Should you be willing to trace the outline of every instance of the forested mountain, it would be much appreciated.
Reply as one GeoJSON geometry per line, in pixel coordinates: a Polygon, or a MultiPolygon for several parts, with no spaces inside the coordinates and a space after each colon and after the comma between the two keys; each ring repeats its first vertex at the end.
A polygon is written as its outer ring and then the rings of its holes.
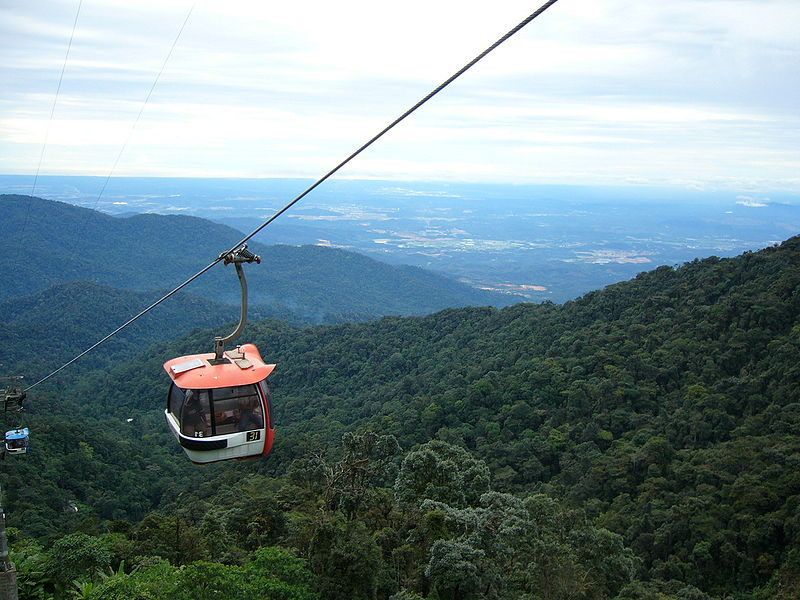
{"type": "MultiPolygon", "coordinates": [[[[30,381],[43,377],[95,343],[163,296],[168,291],[152,292],[136,292],[84,281],[76,281],[57,285],[32,295],[0,301],[0,321],[3,342],[0,346],[0,369],[5,373],[22,373],[30,381]],[[37,352],[30,352],[31,345],[35,346],[37,352]]],[[[180,292],[110,339],[70,370],[72,375],[95,369],[106,369],[120,361],[135,357],[153,343],[182,337],[199,328],[224,327],[219,324],[238,322],[241,307],[212,301],[184,292],[180,292]]],[[[249,305],[248,318],[252,320],[272,318],[301,326],[314,325],[320,317],[293,311],[281,305],[249,305]]],[[[367,320],[367,315],[349,314],[323,314],[322,319],[328,323],[367,320]]],[[[208,339],[203,346],[210,352],[212,340],[208,339]]],[[[224,333],[229,333],[235,327],[232,323],[224,333]]]]}
{"type": "MultiPolygon", "coordinates": [[[[0,300],[30,295],[54,285],[72,281],[90,281],[136,291],[172,289],[208,264],[243,237],[239,231],[200,218],[176,215],[139,214],[125,218],[112,217],[89,209],[28,196],[0,195],[0,253],[8,259],[0,262],[0,300]]],[[[453,306],[510,304],[514,297],[479,290],[440,275],[415,267],[391,266],[352,252],[317,246],[267,246],[253,242],[250,249],[263,257],[263,264],[247,267],[251,303],[273,304],[321,323],[326,315],[356,314],[376,316],[394,314],[423,314],[453,306]]],[[[186,291],[219,302],[239,304],[239,286],[233,269],[219,266],[188,286],[186,291]]]]}
{"type": "Polygon", "coordinates": [[[204,348],[211,332],[151,348],[144,356],[104,373],[91,373],[75,385],[44,384],[31,402],[36,452],[7,466],[9,523],[19,529],[13,545],[26,591],[65,597],[71,581],[94,582],[85,598],[201,598],[587,599],[790,599],[800,590],[800,291],[800,237],[735,259],[708,258],[676,268],[663,267],[569,303],[449,310],[423,317],[387,317],[375,322],[299,329],[276,321],[253,323],[246,334],[278,368],[272,379],[278,430],[274,452],[264,460],[197,468],[188,464],[166,431],[161,414],[167,389],[162,360],[204,348]],[[46,571],[67,551],[86,560],[70,572],[46,571]],[[98,576],[94,567],[119,569],[115,575],[98,576]],[[80,511],[64,516],[64,506],[71,500],[80,511]]]}

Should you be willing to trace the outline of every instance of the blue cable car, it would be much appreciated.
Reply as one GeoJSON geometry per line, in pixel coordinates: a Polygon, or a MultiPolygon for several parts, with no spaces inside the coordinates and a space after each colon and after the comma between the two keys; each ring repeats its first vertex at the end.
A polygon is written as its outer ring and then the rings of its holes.
{"type": "Polygon", "coordinates": [[[4,440],[6,453],[13,454],[23,454],[28,452],[30,444],[29,435],[29,429],[27,427],[6,431],[4,440]]]}

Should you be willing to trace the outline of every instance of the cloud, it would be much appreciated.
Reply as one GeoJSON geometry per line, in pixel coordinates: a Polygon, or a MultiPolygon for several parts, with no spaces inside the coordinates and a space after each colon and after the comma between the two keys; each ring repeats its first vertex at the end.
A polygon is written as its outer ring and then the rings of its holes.
{"type": "MultiPolygon", "coordinates": [[[[667,4],[572,0],[558,3],[348,166],[342,176],[396,179],[443,179],[528,182],[609,183],[675,181],[698,187],[756,181],[768,188],[799,189],[798,170],[800,82],[796,76],[800,47],[794,24],[800,21],[800,4],[793,0],[680,0],[667,4]]],[[[224,3],[198,2],[118,165],[116,175],[320,176],[531,11],[528,2],[512,0],[493,5],[475,0],[408,0],[400,10],[368,0],[279,4],[233,0],[224,3]]],[[[87,3],[82,7],[53,122],[48,119],[76,8],[75,2],[57,0],[44,4],[23,0],[6,0],[0,11],[0,79],[9,82],[0,101],[0,170],[21,173],[34,172],[45,136],[49,139],[41,172],[104,175],[124,142],[190,5],[190,0],[87,3]]],[[[749,183],[736,191],[750,193],[749,183]]]]}
{"type": "Polygon", "coordinates": [[[770,198],[758,198],[750,196],[742,195],[737,196],[737,200],[736,204],[748,207],[767,207],[770,202],[770,198]]]}

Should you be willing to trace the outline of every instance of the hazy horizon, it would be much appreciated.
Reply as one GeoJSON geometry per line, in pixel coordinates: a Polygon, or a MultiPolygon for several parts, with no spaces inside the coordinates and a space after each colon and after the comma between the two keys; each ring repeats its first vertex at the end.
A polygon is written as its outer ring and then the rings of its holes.
{"type": "MultiPolygon", "coordinates": [[[[526,185],[336,179],[324,183],[253,239],[266,244],[316,244],[356,251],[389,263],[414,265],[441,272],[480,288],[523,294],[526,299],[564,301],[664,264],[673,265],[713,255],[726,257],[772,245],[800,233],[800,194],[746,195],[727,190],[689,190],[635,186],[526,185]]],[[[311,179],[114,178],[106,183],[105,178],[44,176],[40,178],[38,195],[122,217],[140,213],[175,214],[203,217],[248,234],[307,187],[311,179]]],[[[0,176],[0,190],[24,194],[30,193],[31,176],[0,176]]]]}

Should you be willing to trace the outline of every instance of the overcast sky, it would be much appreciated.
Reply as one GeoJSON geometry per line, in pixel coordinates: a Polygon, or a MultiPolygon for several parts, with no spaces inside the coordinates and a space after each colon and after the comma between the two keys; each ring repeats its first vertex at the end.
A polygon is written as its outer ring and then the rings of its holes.
{"type": "MultiPolygon", "coordinates": [[[[135,130],[132,126],[193,2],[180,0],[83,0],[52,123],[50,116],[79,0],[0,0],[0,174],[34,174],[47,138],[40,173],[108,176],[119,155],[115,176],[319,177],[542,3],[517,0],[295,1],[198,0],[135,130]]],[[[562,0],[342,171],[342,177],[526,183],[651,184],[730,189],[747,193],[800,192],[800,2],[796,0],[562,0]]]]}

